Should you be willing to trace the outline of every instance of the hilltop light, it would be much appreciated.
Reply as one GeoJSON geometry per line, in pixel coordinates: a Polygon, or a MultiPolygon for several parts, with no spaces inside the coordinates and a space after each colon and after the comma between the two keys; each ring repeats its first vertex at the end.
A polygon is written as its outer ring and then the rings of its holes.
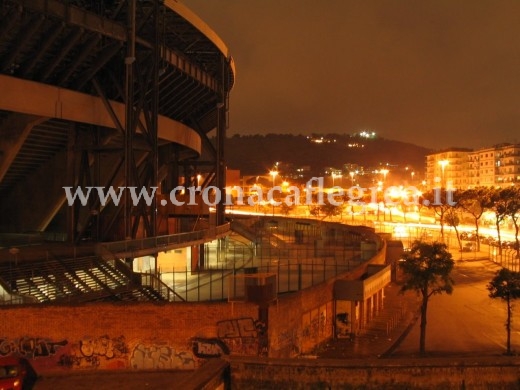
{"type": "Polygon", "coordinates": [[[359,136],[365,138],[375,138],[376,136],[376,134],[373,130],[372,132],[368,131],[363,131],[359,133],[359,136]]]}

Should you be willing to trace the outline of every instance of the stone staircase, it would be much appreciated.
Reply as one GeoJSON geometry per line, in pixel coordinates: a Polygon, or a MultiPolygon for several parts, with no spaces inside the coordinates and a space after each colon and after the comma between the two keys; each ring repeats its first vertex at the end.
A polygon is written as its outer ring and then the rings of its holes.
{"type": "Polygon", "coordinates": [[[149,285],[142,285],[140,276],[118,260],[106,261],[96,256],[88,256],[77,258],[63,258],[47,253],[46,258],[17,264],[10,262],[0,263],[0,283],[6,292],[14,296],[25,297],[25,302],[46,303],[77,303],[93,301],[165,301],[169,298],[162,291],[158,291],[149,285]]]}

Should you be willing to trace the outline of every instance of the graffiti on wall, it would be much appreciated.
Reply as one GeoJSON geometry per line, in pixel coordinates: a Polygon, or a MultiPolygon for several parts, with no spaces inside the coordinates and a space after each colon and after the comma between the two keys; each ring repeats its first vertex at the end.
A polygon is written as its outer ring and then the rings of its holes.
{"type": "Polygon", "coordinates": [[[23,337],[18,339],[0,338],[0,356],[17,355],[29,359],[50,357],[56,355],[59,350],[68,344],[68,340],[53,341],[49,339],[30,337],[23,337]]]}
{"type": "Polygon", "coordinates": [[[130,360],[131,367],[135,369],[193,369],[197,366],[192,352],[183,350],[178,348],[174,348],[166,344],[149,344],[138,343],[132,353],[130,360]]]}
{"type": "Polygon", "coordinates": [[[274,356],[280,355],[281,356],[295,356],[300,354],[301,348],[301,340],[297,330],[295,329],[287,329],[278,333],[273,334],[273,339],[271,345],[274,351],[274,356]]]}
{"type": "Polygon", "coordinates": [[[69,368],[103,368],[107,369],[124,368],[127,366],[128,352],[128,347],[124,336],[112,338],[106,335],[96,338],[86,337],[82,339],[76,344],[72,345],[68,353],[60,356],[59,365],[69,368]]]}
{"type": "Polygon", "coordinates": [[[218,338],[192,338],[192,350],[194,355],[199,358],[216,358],[220,357],[224,355],[229,355],[230,351],[226,344],[218,338]]]}
{"type": "Polygon", "coordinates": [[[352,327],[354,319],[352,317],[352,302],[348,301],[341,300],[337,300],[336,303],[335,329],[337,339],[338,338],[350,338],[352,331],[352,327]]]}
{"type": "Polygon", "coordinates": [[[191,340],[193,354],[200,358],[213,358],[231,354],[253,356],[260,356],[267,355],[268,344],[267,335],[267,328],[263,322],[248,317],[221,321],[217,322],[217,337],[213,338],[194,338],[191,340]]]}
{"type": "Polygon", "coordinates": [[[332,324],[333,320],[332,315],[332,302],[319,306],[307,312],[302,315],[301,336],[301,353],[307,353],[311,351],[320,343],[333,336],[332,331],[332,324]]]}
{"type": "Polygon", "coordinates": [[[131,343],[126,341],[124,336],[114,337],[104,336],[98,337],[85,337],[76,342],[70,342],[65,339],[58,341],[40,337],[30,337],[14,338],[0,337],[0,357],[13,355],[27,358],[35,370],[42,373],[46,370],[59,368],[68,369],[195,369],[199,363],[197,357],[211,357],[229,354],[229,349],[219,339],[217,344],[211,344],[206,340],[199,342],[194,350],[200,351],[199,356],[185,347],[173,347],[169,342],[147,343],[138,340],[131,343]]]}
{"type": "Polygon", "coordinates": [[[252,356],[260,356],[267,355],[268,344],[267,333],[267,327],[263,322],[249,318],[240,318],[217,322],[218,338],[226,344],[232,354],[236,354],[252,356]]]}
{"type": "Polygon", "coordinates": [[[326,306],[324,305],[317,309],[311,310],[310,312],[306,313],[302,316],[302,335],[303,337],[315,340],[319,340],[324,337],[326,330],[326,317],[327,313],[326,306]]]}
{"type": "Polygon", "coordinates": [[[252,318],[242,318],[236,319],[228,320],[217,322],[218,337],[221,339],[236,338],[257,338],[257,330],[255,322],[252,318]]]}

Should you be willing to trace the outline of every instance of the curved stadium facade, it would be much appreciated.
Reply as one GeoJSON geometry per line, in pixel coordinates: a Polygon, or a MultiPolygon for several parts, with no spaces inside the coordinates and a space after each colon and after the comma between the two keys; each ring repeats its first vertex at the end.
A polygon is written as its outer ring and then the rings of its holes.
{"type": "MultiPolygon", "coordinates": [[[[227,125],[229,94],[235,79],[234,63],[224,43],[202,20],[177,1],[94,1],[20,0],[0,2],[0,216],[0,244],[4,259],[30,259],[35,262],[52,260],[57,271],[65,270],[60,264],[74,257],[99,259],[100,255],[130,259],[137,256],[156,255],[159,242],[162,250],[196,246],[229,233],[222,205],[211,216],[207,209],[174,208],[160,203],[166,194],[177,185],[225,188],[225,167],[223,161],[223,142],[227,125]],[[133,187],[147,189],[158,188],[151,202],[132,202],[129,195],[123,195],[121,202],[103,202],[93,195],[85,202],[68,203],[64,186],[72,189],[133,187]],[[122,247],[124,253],[109,253],[122,247]]],[[[38,284],[34,278],[20,270],[19,275],[4,276],[6,288],[38,284]]],[[[74,295],[73,288],[63,290],[54,286],[52,296],[38,296],[39,301],[56,300],[74,295]]],[[[77,259],[68,265],[73,273],[78,272],[77,259]]],[[[110,288],[103,288],[108,298],[116,296],[110,288]]],[[[98,289],[93,288],[95,299],[101,298],[98,289]]],[[[88,300],[84,290],[82,298],[88,300]]]]}
{"type": "Polygon", "coordinates": [[[174,204],[167,196],[178,188],[201,187],[194,196],[203,197],[211,187],[225,194],[224,142],[228,123],[229,96],[235,80],[235,63],[221,40],[202,20],[177,1],[3,0],[0,5],[0,302],[8,314],[0,326],[0,354],[27,357],[37,371],[70,369],[115,369],[196,368],[209,358],[231,355],[290,357],[309,352],[325,340],[360,333],[383,306],[384,288],[391,281],[385,242],[372,228],[296,218],[259,216],[227,219],[223,202],[210,209],[204,202],[174,204]],[[135,202],[126,190],[118,201],[92,196],[70,202],[67,190],[115,188],[158,189],[147,201],[135,202]]]}

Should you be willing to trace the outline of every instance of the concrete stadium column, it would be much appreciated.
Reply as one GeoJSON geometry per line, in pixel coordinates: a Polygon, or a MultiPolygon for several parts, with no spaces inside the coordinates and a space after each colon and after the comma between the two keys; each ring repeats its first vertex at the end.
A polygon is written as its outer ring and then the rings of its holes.
{"type": "Polygon", "coordinates": [[[364,328],[369,323],[371,315],[371,303],[370,298],[366,299],[365,299],[364,303],[365,307],[364,312],[364,328]]]}
{"type": "Polygon", "coordinates": [[[357,332],[359,328],[359,317],[357,311],[357,304],[355,301],[351,301],[351,312],[350,310],[351,316],[350,320],[351,322],[351,327],[350,332],[351,330],[351,336],[357,333],[357,332]]]}
{"type": "Polygon", "coordinates": [[[374,316],[377,316],[381,310],[380,305],[379,295],[380,291],[379,291],[375,293],[372,298],[373,300],[373,310],[374,316]]]}
{"type": "Polygon", "coordinates": [[[365,300],[361,301],[359,301],[359,328],[360,330],[364,328],[365,324],[365,300]]]}

